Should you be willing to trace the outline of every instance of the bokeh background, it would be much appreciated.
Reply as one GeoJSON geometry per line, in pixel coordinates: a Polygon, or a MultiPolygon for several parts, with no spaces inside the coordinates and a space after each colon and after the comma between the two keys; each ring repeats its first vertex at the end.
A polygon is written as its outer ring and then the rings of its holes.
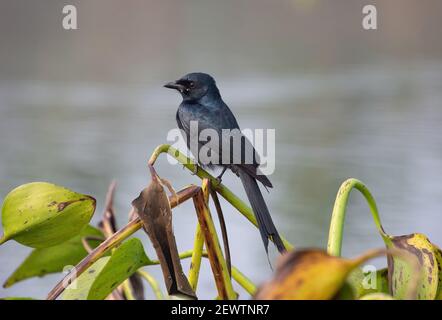
{"type": "MultiPolygon", "coordinates": [[[[393,234],[424,232],[435,243],[442,244],[442,40],[442,2],[438,0],[341,1],[315,0],[142,1],[138,0],[51,1],[0,0],[0,202],[15,186],[32,181],[49,181],[97,197],[98,205],[95,221],[99,219],[108,183],[117,178],[116,210],[120,226],[126,223],[131,201],[148,182],[146,162],[155,146],[166,142],[167,131],[175,127],[175,112],[180,100],[177,94],[163,88],[163,84],[191,71],[205,71],[215,76],[224,98],[233,110],[242,128],[276,128],[276,171],[271,178],[275,187],[266,197],[277,225],[282,233],[298,247],[325,247],[334,198],[341,183],[348,177],[357,177],[367,184],[377,200],[385,230],[393,234]],[[62,9],[65,4],[75,4],[78,10],[79,30],[67,31],[62,28],[62,9]],[[362,30],[362,6],[375,3],[378,11],[378,30],[362,30]]],[[[272,275],[258,232],[224,202],[230,237],[233,263],[258,283],[272,275]]],[[[344,255],[350,256],[382,244],[366,205],[356,192],[351,199],[345,231],[344,255]]],[[[180,250],[191,249],[196,219],[190,202],[174,210],[174,225],[180,250]]],[[[61,275],[23,281],[9,289],[0,289],[0,296],[27,296],[43,298],[61,275]]],[[[31,250],[11,241],[0,247],[0,283],[6,279],[31,250]]],[[[158,172],[178,188],[199,181],[178,166],[171,167],[163,156],[158,163],[158,172]]],[[[204,263],[198,293],[201,297],[212,298],[216,295],[209,266],[204,263]]],[[[245,197],[239,182],[231,173],[223,179],[232,190],[245,197]]],[[[143,239],[148,256],[155,255],[145,235],[140,232],[136,235],[143,239]]],[[[161,279],[159,268],[150,268],[154,275],[161,279]]]]}

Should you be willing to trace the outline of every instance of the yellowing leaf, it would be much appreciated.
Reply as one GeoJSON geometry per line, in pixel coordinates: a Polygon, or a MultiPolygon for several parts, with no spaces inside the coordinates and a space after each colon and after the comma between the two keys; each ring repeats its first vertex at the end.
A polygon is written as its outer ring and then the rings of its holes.
{"type": "Polygon", "coordinates": [[[438,288],[436,296],[437,301],[438,300],[442,300],[442,250],[438,247],[434,245],[435,253],[436,257],[436,261],[438,268],[439,273],[438,278],[438,288]]]}
{"type": "MultiPolygon", "coordinates": [[[[417,258],[420,268],[421,276],[419,285],[417,288],[416,299],[431,300],[435,299],[438,290],[438,286],[440,281],[439,276],[439,268],[437,262],[436,249],[426,236],[418,233],[408,235],[385,238],[385,241],[388,248],[394,248],[404,250],[409,254],[417,258]]],[[[406,298],[408,286],[412,277],[415,276],[415,272],[408,263],[395,257],[389,256],[388,260],[389,274],[389,280],[390,292],[395,298],[402,299],[406,298]]]]}
{"type": "Polygon", "coordinates": [[[391,236],[386,233],[382,225],[376,203],[373,196],[365,185],[360,181],[356,179],[348,179],[341,186],[337,195],[333,210],[327,247],[329,253],[336,256],[340,256],[341,252],[343,235],[343,229],[347,206],[350,193],[354,188],[360,191],[367,201],[376,226],[386,245],[390,252],[396,251],[393,258],[390,254],[388,261],[388,280],[390,291],[395,298],[404,299],[429,299],[442,298],[442,280],[441,265],[442,261],[440,249],[429,241],[424,235],[418,233],[402,236],[391,236]],[[404,250],[401,254],[396,250],[404,250]]]}
{"type": "Polygon", "coordinates": [[[44,182],[36,182],[23,185],[10,192],[5,198],[2,209],[2,224],[4,228],[4,236],[0,240],[0,244],[8,240],[13,239],[22,244],[36,248],[43,248],[53,246],[61,243],[71,238],[79,233],[89,222],[95,210],[95,199],[87,195],[80,194],[60,186],[44,182]]]}
{"type": "Polygon", "coordinates": [[[324,300],[334,298],[343,285],[346,279],[351,271],[364,261],[382,253],[382,251],[371,251],[356,259],[346,259],[328,255],[325,251],[316,249],[310,249],[306,250],[298,250],[290,252],[281,257],[276,269],[274,278],[259,289],[255,299],[276,300],[324,300]]]}

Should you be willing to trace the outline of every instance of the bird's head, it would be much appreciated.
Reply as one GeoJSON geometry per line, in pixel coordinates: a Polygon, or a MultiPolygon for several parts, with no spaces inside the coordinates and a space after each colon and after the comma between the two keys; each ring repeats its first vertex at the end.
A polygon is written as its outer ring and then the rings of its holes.
{"type": "Polygon", "coordinates": [[[182,94],[183,100],[188,101],[197,101],[209,94],[219,95],[215,80],[209,75],[204,73],[189,73],[178,80],[171,82],[167,83],[164,87],[177,90],[182,94]]]}

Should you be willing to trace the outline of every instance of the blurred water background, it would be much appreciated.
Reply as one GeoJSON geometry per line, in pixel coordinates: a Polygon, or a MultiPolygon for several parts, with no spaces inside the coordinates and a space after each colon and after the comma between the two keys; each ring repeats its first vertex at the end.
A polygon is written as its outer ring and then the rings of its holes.
{"type": "MultiPolygon", "coordinates": [[[[191,71],[205,71],[215,76],[224,98],[233,110],[242,128],[276,128],[276,171],[271,178],[275,187],[266,197],[277,227],[297,247],[325,247],[333,202],[340,184],[348,177],[357,177],[367,184],[377,200],[385,230],[391,234],[425,233],[434,242],[442,246],[442,41],[442,2],[437,0],[343,1],[260,0],[238,1],[122,1],[116,0],[66,1],[77,6],[79,30],[63,31],[61,22],[63,1],[0,1],[0,202],[15,186],[32,181],[49,181],[97,197],[98,205],[95,222],[100,218],[106,190],[112,179],[117,179],[116,210],[120,227],[126,222],[131,201],[148,182],[147,160],[155,146],[166,142],[167,131],[175,127],[175,112],[180,100],[177,94],[162,88],[163,84],[191,71]],[[376,4],[378,12],[378,31],[364,31],[361,26],[363,4],[376,4]]],[[[230,238],[233,263],[258,283],[269,277],[271,273],[257,230],[252,227],[227,204],[223,202],[230,238]]],[[[366,205],[357,193],[351,199],[345,231],[344,255],[351,256],[382,244],[366,205]]],[[[191,249],[196,220],[190,201],[174,210],[174,226],[180,250],[191,249]]],[[[9,289],[0,288],[0,296],[27,296],[43,298],[61,275],[23,281],[9,289]]],[[[0,282],[4,282],[31,250],[9,241],[0,248],[0,282]]],[[[178,166],[171,167],[163,156],[158,162],[158,172],[178,188],[199,181],[178,166]]],[[[198,293],[201,297],[213,299],[216,295],[209,266],[204,263],[198,293]]],[[[226,174],[224,181],[232,190],[245,198],[240,182],[231,174],[226,174]]],[[[136,235],[143,239],[148,256],[155,255],[145,235],[140,232],[136,235]]],[[[154,275],[161,279],[159,268],[150,268],[154,275]]]]}

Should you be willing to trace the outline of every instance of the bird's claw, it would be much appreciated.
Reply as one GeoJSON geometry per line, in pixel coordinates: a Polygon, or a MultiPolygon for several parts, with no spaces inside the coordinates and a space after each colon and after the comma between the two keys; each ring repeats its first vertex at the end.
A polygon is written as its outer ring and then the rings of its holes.
{"type": "Polygon", "coordinates": [[[197,175],[198,169],[198,165],[195,164],[193,168],[193,170],[191,170],[191,174],[193,175],[197,175]]]}
{"type": "Polygon", "coordinates": [[[222,178],[228,167],[224,167],[222,171],[219,176],[216,177],[216,180],[218,184],[221,184],[222,180],[222,178]]]}

